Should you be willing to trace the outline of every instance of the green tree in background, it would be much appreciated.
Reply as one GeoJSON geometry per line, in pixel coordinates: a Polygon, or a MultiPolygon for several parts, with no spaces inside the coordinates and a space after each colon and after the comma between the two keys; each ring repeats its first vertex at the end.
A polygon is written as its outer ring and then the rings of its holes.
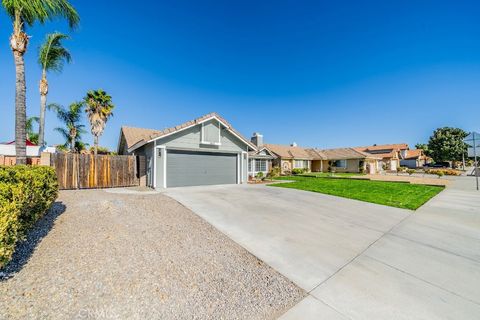
{"type": "Polygon", "coordinates": [[[428,144],[422,143],[417,143],[415,146],[416,149],[421,149],[423,150],[425,155],[430,156],[430,151],[428,147],[428,144]]]}
{"type": "Polygon", "coordinates": [[[27,139],[33,143],[38,145],[38,141],[39,136],[35,129],[34,128],[34,123],[39,123],[39,117],[35,116],[31,116],[33,117],[28,117],[26,121],[26,135],[27,139]]]}
{"type": "Polygon", "coordinates": [[[433,134],[430,138],[428,144],[429,155],[433,158],[435,162],[456,161],[461,161],[463,156],[467,154],[467,145],[462,141],[468,134],[463,130],[459,128],[443,127],[435,130],[433,134]]]}

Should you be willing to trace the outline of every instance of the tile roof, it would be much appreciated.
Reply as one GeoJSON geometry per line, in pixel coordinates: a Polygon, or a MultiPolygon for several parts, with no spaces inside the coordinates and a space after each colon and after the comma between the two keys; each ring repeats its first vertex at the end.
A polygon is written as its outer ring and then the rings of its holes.
{"type": "Polygon", "coordinates": [[[130,137],[130,141],[136,141],[131,144],[127,142],[129,148],[141,142],[147,142],[153,139],[161,138],[161,137],[181,130],[201,123],[211,118],[216,118],[224,124],[227,128],[238,136],[242,140],[249,145],[252,149],[256,149],[255,145],[254,145],[247,139],[246,139],[237,131],[223,118],[217,113],[213,112],[183,123],[179,125],[161,130],[144,129],[138,128],[122,127],[122,131],[126,134],[123,128],[126,128],[130,137]],[[133,129],[135,130],[128,130],[133,129]]]}
{"type": "Polygon", "coordinates": [[[353,148],[337,148],[333,149],[328,149],[322,150],[323,154],[325,155],[327,159],[332,160],[355,159],[367,159],[365,158],[371,159],[380,158],[376,156],[378,155],[373,155],[360,151],[356,150],[353,148]]]}
{"type": "Polygon", "coordinates": [[[132,147],[135,144],[140,141],[145,139],[149,139],[149,137],[157,132],[158,132],[158,130],[142,128],[123,126],[122,125],[121,130],[125,138],[126,143],[128,148],[132,147]]]}
{"type": "Polygon", "coordinates": [[[360,147],[356,147],[353,149],[359,149],[362,151],[366,152],[370,151],[389,150],[402,150],[409,149],[409,148],[408,144],[404,143],[399,143],[401,144],[394,144],[376,145],[360,147]]]}
{"type": "Polygon", "coordinates": [[[280,157],[286,159],[293,159],[316,160],[331,160],[354,159],[380,159],[375,155],[373,155],[350,148],[321,149],[311,148],[294,147],[286,145],[279,145],[265,144],[269,149],[280,157]]]}
{"type": "Polygon", "coordinates": [[[416,149],[412,150],[408,150],[405,159],[416,159],[424,157],[426,157],[423,152],[423,149],[416,149]]]}
{"type": "Polygon", "coordinates": [[[284,145],[270,144],[265,144],[266,147],[271,151],[280,157],[286,159],[298,159],[311,160],[313,159],[313,155],[311,153],[307,152],[307,149],[301,147],[295,146],[284,145]]]}
{"type": "Polygon", "coordinates": [[[399,151],[404,150],[408,150],[409,148],[408,144],[404,143],[394,144],[377,145],[360,147],[356,147],[352,148],[358,151],[368,153],[376,157],[381,158],[399,158],[399,151]]]}

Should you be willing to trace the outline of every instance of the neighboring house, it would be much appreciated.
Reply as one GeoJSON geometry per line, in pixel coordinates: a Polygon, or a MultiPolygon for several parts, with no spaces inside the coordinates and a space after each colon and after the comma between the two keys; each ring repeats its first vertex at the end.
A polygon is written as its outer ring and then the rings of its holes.
{"type": "Polygon", "coordinates": [[[293,169],[304,169],[308,171],[311,171],[312,162],[317,155],[313,155],[304,148],[297,146],[294,142],[290,145],[265,144],[265,147],[277,157],[273,161],[273,165],[281,168],[281,174],[287,174],[291,173],[293,169]]]}
{"type": "Polygon", "coordinates": [[[248,156],[250,151],[257,151],[256,146],[240,134],[224,119],[214,112],[171,128],[156,130],[125,127],[121,127],[118,149],[118,154],[125,154],[142,155],[146,157],[147,185],[156,188],[164,188],[186,186],[247,183],[248,177],[248,156]]]}
{"type": "Polygon", "coordinates": [[[338,172],[361,173],[375,174],[381,170],[380,163],[381,158],[356,150],[353,148],[336,148],[334,149],[326,149],[322,150],[316,149],[310,149],[311,154],[316,153],[319,155],[312,162],[312,171],[317,172],[338,172]]]}
{"type": "Polygon", "coordinates": [[[261,172],[265,177],[267,175],[273,166],[273,160],[277,158],[274,153],[269,150],[263,143],[263,135],[258,133],[254,133],[250,141],[256,146],[257,150],[251,151],[249,152],[248,167],[248,177],[256,177],[261,172]]]}
{"type": "Polygon", "coordinates": [[[405,159],[409,147],[407,143],[397,144],[377,145],[362,147],[355,147],[354,149],[361,152],[367,153],[374,156],[381,158],[381,166],[384,170],[395,171],[400,164],[401,159],[405,159]]]}
{"type": "Polygon", "coordinates": [[[332,171],[339,172],[348,172],[357,173],[361,172],[373,174],[380,170],[379,163],[380,158],[351,148],[347,148],[327,149],[323,150],[312,148],[303,148],[293,144],[289,146],[283,145],[278,145],[266,144],[267,148],[273,152],[278,157],[274,161],[274,165],[280,166],[282,174],[286,174],[291,173],[292,169],[299,168],[314,172],[328,172],[332,171]]]}
{"type": "MultiPolygon", "coordinates": [[[[16,152],[15,141],[11,141],[11,142],[4,143],[0,143],[0,155],[7,156],[16,156],[16,152]]],[[[26,153],[27,157],[39,157],[40,155],[40,146],[37,145],[31,142],[30,140],[26,139],[26,153]]]]}
{"type": "Polygon", "coordinates": [[[406,155],[401,161],[400,159],[400,165],[403,166],[414,169],[423,167],[433,161],[432,160],[431,158],[425,155],[424,150],[420,149],[415,149],[413,150],[407,150],[406,155]]]}

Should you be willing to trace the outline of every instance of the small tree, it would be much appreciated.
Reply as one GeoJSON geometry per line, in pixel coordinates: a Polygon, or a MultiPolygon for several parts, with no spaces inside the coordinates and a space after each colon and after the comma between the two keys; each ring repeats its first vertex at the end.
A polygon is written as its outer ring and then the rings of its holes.
{"type": "Polygon", "coordinates": [[[64,62],[71,62],[71,56],[68,50],[63,47],[62,40],[70,38],[67,35],[57,32],[47,35],[45,41],[39,49],[38,58],[38,62],[42,70],[42,75],[39,86],[40,96],[40,110],[39,139],[39,144],[44,146],[45,118],[45,113],[47,102],[47,96],[49,88],[47,78],[47,73],[52,71],[60,73],[63,69],[64,62]]]}
{"type": "Polygon", "coordinates": [[[83,103],[79,102],[71,104],[68,109],[56,104],[49,104],[48,109],[55,111],[59,120],[60,120],[64,123],[65,127],[58,127],[53,130],[58,132],[66,139],[65,146],[70,146],[70,151],[73,152],[80,151],[79,147],[85,148],[85,145],[81,141],[81,135],[85,133],[84,126],[80,122],[82,113],[83,103]]]}

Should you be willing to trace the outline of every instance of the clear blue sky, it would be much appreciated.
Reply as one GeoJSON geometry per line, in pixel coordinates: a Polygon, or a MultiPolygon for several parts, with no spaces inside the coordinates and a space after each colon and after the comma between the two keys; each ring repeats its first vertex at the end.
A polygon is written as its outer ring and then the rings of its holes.
{"type": "MultiPolygon", "coordinates": [[[[434,128],[442,126],[457,126],[467,130],[480,130],[480,3],[476,1],[242,1],[142,1],[142,11],[139,5],[132,9],[131,1],[71,0],[81,15],[81,26],[66,44],[71,51],[74,63],[66,66],[62,75],[51,74],[49,101],[66,105],[82,98],[88,89],[102,88],[112,95],[116,105],[115,114],[99,143],[115,149],[120,126],[125,125],[159,129],[175,125],[212,111],[220,113],[248,138],[255,131],[262,132],[269,143],[287,143],[294,141],[303,146],[334,147],[403,142],[411,144],[427,140],[434,128]]],[[[14,64],[7,41],[12,27],[3,12],[0,16],[0,140],[12,140],[14,135],[14,64]]],[[[38,85],[40,70],[36,63],[37,49],[47,31],[68,31],[64,23],[51,23],[27,30],[32,36],[27,58],[28,115],[39,115],[38,85]]],[[[50,112],[47,117],[46,140],[50,145],[62,142],[60,136],[52,130],[58,123],[50,112]]],[[[89,133],[85,139],[91,143],[89,133]]]]}

